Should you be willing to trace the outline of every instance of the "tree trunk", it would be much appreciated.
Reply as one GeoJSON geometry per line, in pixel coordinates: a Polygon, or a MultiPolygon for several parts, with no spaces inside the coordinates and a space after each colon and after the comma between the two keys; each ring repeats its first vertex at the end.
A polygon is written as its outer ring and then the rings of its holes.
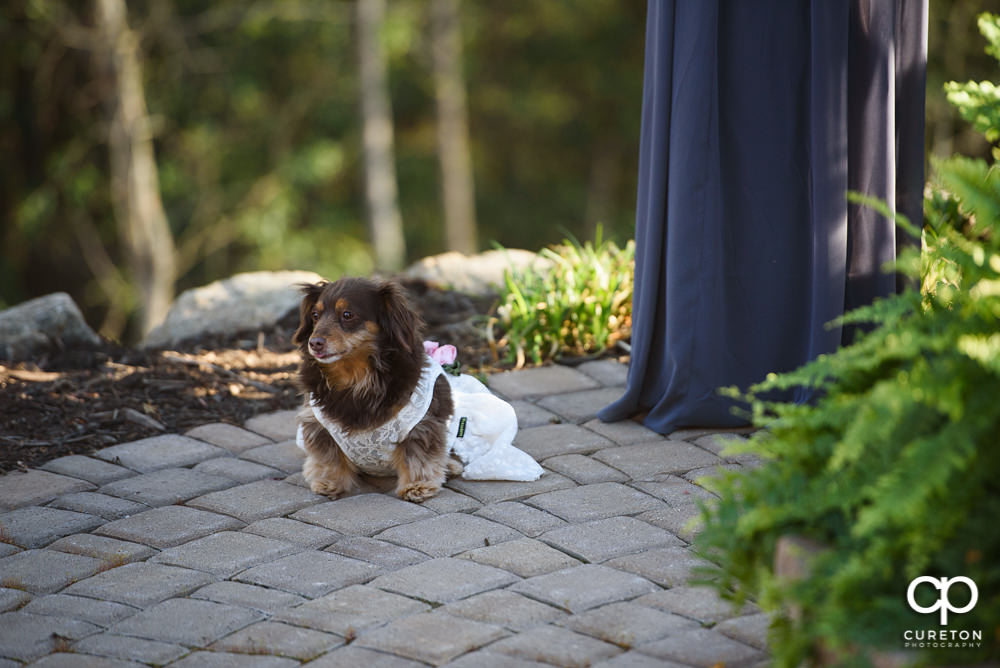
{"type": "Polygon", "coordinates": [[[402,269],[405,259],[405,244],[400,213],[397,201],[398,197],[393,148],[393,130],[386,67],[378,35],[386,12],[384,0],[357,0],[358,42],[366,195],[373,248],[377,268],[390,271],[402,269]]]}
{"type": "Polygon", "coordinates": [[[125,0],[96,0],[96,19],[101,39],[99,62],[107,81],[105,106],[108,117],[108,137],[111,174],[111,198],[120,236],[125,245],[129,270],[138,288],[141,332],[145,334],[165,317],[172,299],[176,274],[175,246],[159,193],[158,173],[153,153],[152,137],[145,103],[137,36],[128,28],[125,0]]]}
{"type": "Polygon", "coordinates": [[[465,86],[463,74],[460,15],[458,0],[432,0],[430,8],[431,14],[432,53],[437,109],[437,131],[447,249],[471,254],[479,250],[475,212],[473,177],[469,144],[465,86]]]}

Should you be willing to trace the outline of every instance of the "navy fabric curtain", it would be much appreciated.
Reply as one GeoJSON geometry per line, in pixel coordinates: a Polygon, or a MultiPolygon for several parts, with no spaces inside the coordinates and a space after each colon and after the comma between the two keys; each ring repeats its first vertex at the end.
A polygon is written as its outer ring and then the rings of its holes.
{"type": "Polygon", "coordinates": [[[896,277],[881,270],[908,240],[884,217],[846,202],[848,189],[879,197],[915,222],[922,221],[927,0],[788,0],[784,1],[648,0],[636,229],[636,261],[631,364],[624,396],[599,414],[609,422],[645,413],[644,424],[663,434],[683,426],[736,426],[744,423],[717,391],[720,386],[746,387],[773,372],[790,370],[841,345],[848,333],[825,325],[844,312],[897,290],[896,277]]]}

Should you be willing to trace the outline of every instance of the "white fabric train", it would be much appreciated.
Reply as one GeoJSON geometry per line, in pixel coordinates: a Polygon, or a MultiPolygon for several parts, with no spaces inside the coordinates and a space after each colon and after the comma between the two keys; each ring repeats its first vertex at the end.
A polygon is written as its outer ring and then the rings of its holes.
{"type": "MultiPolygon", "coordinates": [[[[464,464],[462,477],[471,480],[533,481],[543,474],[543,469],[526,453],[511,445],[517,431],[517,417],[511,405],[492,394],[481,382],[469,375],[453,376],[444,372],[440,365],[428,356],[422,374],[409,402],[392,421],[370,430],[348,433],[327,417],[314,399],[309,400],[315,417],[333,437],[345,454],[359,470],[370,475],[394,475],[395,471],[391,464],[391,454],[395,448],[423,418],[430,406],[435,382],[440,375],[445,375],[451,387],[455,410],[448,424],[449,448],[464,464]]],[[[296,444],[305,451],[301,424],[297,433],[296,444]]]]}

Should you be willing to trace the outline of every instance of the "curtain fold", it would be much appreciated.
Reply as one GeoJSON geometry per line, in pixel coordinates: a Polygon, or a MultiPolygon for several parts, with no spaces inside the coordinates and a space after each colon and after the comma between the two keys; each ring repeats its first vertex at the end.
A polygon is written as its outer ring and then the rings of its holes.
{"type": "Polygon", "coordinates": [[[650,0],[648,4],[636,224],[636,263],[631,364],[623,397],[599,413],[602,420],[613,421],[644,413],[644,424],[663,434],[683,426],[738,426],[745,421],[717,391],[722,386],[746,387],[773,372],[787,371],[839,346],[851,334],[826,325],[845,311],[897,290],[895,276],[881,271],[902,243],[892,223],[872,211],[846,203],[848,188],[884,200],[916,222],[922,217],[924,80],[926,56],[926,0],[836,0],[744,2],[650,0]]]}

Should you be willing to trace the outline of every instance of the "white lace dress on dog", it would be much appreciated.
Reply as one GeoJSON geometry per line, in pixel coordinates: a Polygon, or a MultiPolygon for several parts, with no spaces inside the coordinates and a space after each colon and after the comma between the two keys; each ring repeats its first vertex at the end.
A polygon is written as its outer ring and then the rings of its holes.
{"type": "MultiPolygon", "coordinates": [[[[464,464],[463,479],[479,480],[534,481],[543,473],[543,469],[526,453],[513,446],[512,442],[517,432],[517,417],[511,405],[492,394],[481,382],[469,375],[456,376],[445,374],[440,365],[428,357],[422,374],[409,402],[394,419],[374,429],[349,433],[327,417],[314,399],[310,402],[314,416],[328,431],[351,462],[361,471],[370,475],[383,476],[396,474],[391,462],[392,452],[426,414],[431,402],[435,381],[444,374],[451,387],[455,410],[448,424],[449,448],[464,464]]],[[[302,425],[297,432],[297,445],[305,451],[302,425]]]]}

